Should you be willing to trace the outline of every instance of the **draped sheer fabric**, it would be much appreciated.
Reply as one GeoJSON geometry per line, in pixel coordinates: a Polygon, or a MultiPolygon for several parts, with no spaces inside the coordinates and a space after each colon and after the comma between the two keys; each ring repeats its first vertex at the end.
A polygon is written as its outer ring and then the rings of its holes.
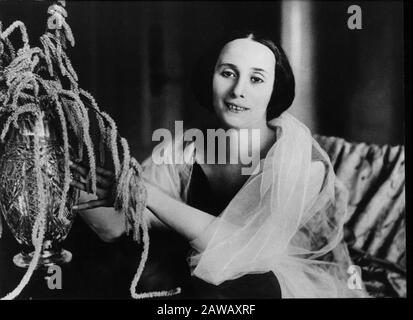
{"type": "MultiPolygon", "coordinates": [[[[352,297],[366,297],[365,290],[349,290],[347,269],[352,263],[343,241],[343,226],[347,218],[347,190],[335,176],[331,163],[327,155],[312,137],[308,128],[286,111],[281,116],[269,122],[268,126],[277,131],[277,139],[264,158],[259,163],[260,167],[257,173],[252,175],[217,218],[195,239],[190,243],[194,249],[188,257],[192,275],[217,286],[227,280],[232,280],[247,274],[272,271],[277,277],[280,284],[283,298],[352,297]],[[314,157],[325,164],[326,172],[321,190],[316,197],[308,198],[308,194],[313,186],[311,178],[311,167],[314,157]],[[208,243],[203,251],[199,243],[208,243]]],[[[172,163],[177,152],[182,152],[185,164],[166,164],[155,165],[150,157],[143,165],[145,177],[175,199],[186,202],[187,193],[195,155],[194,143],[186,143],[181,138],[168,144],[164,156],[172,163]]]]}

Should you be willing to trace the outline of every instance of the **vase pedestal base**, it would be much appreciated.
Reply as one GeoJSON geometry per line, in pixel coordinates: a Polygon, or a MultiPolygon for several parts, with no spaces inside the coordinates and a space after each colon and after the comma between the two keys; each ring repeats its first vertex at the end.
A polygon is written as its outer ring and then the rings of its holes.
{"type": "MultiPolygon", "coordinates": [[[[70,262],[72,258],[72,254],[68,251],[61,248],[53,248],[49,241],[45,241],[36,269],[41,268],[47,268],[54,265],[59,265],[64,264],[70,262]]],[[[28,268],[32,260],[35,251],[29,252],[22,251],[22,252],[18,254],[13,257],[13,261],[16,266],[23,268],[28,268]]]]}

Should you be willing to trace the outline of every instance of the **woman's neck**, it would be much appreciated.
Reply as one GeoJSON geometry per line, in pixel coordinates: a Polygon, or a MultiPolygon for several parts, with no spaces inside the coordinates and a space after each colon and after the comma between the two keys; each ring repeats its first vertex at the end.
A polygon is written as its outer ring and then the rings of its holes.
{"type": "MultiPolygon", "coordinates": [[[[240,139],[239,150],[239,156],[245,159],[248,157],[248,153],[254,155],[254,154],[259,155],[259,159],[263,159],[266,155],[271,146],[273,145],[276,140],[276,132],[269,127],[266,122],[259,126],[254,126],[250,128],[238,129],[238,135],[243,138],[240,139]],[[246,133],[241,133],[243,131],[246,133]]],[[[233,149],[229,148],[228,152],[232,152],[233,149]]]]}
{"type": "MultiPolygon", "coordinates": [[[[248,165],[255,160],[264,159],[268,151],[275,142],[276,140],[276,131],[270,128],[265,120],[252,124],[248,127],[244,128],[229,128],[223,127],[221,123],[217,120],[216,122],[210,124],[208,129],[224,130],[226,137],[225,142],[226,164],[235,164],[233,163],[248,165]]],[[[215,155],[216,163],[222,163],[222,161],[218,161],[219,154],[218,143],[215,143],[215,155]]]]}

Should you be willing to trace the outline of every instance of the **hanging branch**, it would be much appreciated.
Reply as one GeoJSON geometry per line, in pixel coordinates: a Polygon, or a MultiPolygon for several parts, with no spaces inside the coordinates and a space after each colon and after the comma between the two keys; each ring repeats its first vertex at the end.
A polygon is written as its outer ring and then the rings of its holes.
{"type": "MultiPolygon", "coordinates": [[[[66,21],[65,1],[59,1],[48,8],[49,17],[47,23],[48,29],[40,38],[41,47],[30,47],[26,26],[20,21],[15,21],[4,32],[0,21],[0,117],[5,117],[4,125],[0,129],[0,140],[4,143],[11,124],[18,129],[22,115],[31,114],[39,124],[45,112],[54,115],[53,119],[59,122],[64,152],[64,174],[61,199],[58,215],[62,217],[65,209],[66,201],[70,186],[69,150],[71,145],[76,144],[79,159],[83,160],[83,149],[87,150],[89,173],[88,182],[94,195],[97,189],[96,167],[98,162],[102,167],[105,162],[105,151],[108,150],[112,159],[116,181],[115,201],[114,208],[125,217],[127,233],[133,232],[133,239],[139,243],[143,243],[143,250],[139,265],[130,287],[131,296],[136,299],[159,296],[167,296],[179,293],[180,289],[147,293],[136,293],[136,287],[143,271],[149,253],[149,238],[148,227],[143,216],[147,197],[142,176],[141,166],[130,154],[127,140],[119,136],[115,121],[106,113],[100,110],[93,96],[78,86],[78,77],[65,51],[67,42],[73,47],[75,43],[72,31],[66,21]],[[95,150],[90,133],[89,110],[93,111],[98,122],[99,134],[98,159],[95,154],[95,150]],[[8,37],[16,30],[20,30],[23,47],[16,51],[8,37]],[[75,141],[69,142],[69,131],[73,133],[75,141]],[[69,88],[63,87],[63,80],[68,80],[69,88]],[[122,158],[119,157],[119,143],[122,149],[122,158]]],[[[38,213],[32,231],[32,243],[35,249],[33,258],[26,273],[17,287],[3,299],[13,299],[18,295],[28,282],[39,261],[47,225],[46,198],[46,187],[41,170],[43,165],[40,152],[38,127],[36,128],[34,143],[36,181],[38,200],[38,213]]],[[[2,229],[0,218],[0,238],[2,229]]]]}

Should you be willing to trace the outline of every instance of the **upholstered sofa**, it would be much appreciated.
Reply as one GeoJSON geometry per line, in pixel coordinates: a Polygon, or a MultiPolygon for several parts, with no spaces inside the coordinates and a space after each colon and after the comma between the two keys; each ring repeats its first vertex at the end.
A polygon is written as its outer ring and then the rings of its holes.
{"type": "Polygon", "coordinates": [[[363,143],[352,143],[340,138],[315,135],[316,139],[327,152],[333,164],[336,174],[349,190],[349,218],[346,224],[344,239],[348,246],[354,264],[362,268],[361,276],[368,292],[375,297],[406,297],[406,257],[405,180],[405,146],[381,146],[363,143]]]}

